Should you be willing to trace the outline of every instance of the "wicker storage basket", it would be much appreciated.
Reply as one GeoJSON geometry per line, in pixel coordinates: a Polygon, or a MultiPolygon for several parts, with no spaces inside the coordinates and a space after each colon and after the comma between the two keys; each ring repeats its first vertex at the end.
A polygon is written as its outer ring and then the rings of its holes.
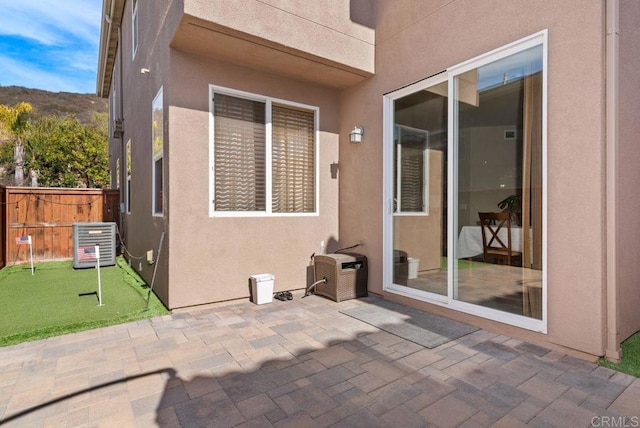
{"type": "Polygon", "coordinates": [[[325,278],[328,280],[324,283],[318,284],[315,289],[315,294],[324,296],[338,302],[344,300],[367,296],[368,265],[366,256],[354,253],[337,253],[339,254],[316,255],[314,259],[315,276],[316,281],[325,278]]]}

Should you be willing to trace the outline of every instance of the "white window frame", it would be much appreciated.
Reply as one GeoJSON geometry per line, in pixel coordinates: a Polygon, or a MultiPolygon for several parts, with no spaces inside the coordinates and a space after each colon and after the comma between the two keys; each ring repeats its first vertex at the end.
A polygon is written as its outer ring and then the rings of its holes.
{"type": "Polygon", "coordinates": [[[319,128],[320,114],[319,107],[261,95],[209,84],[209,205],[209,217],[306,217],[319,215],[319,128]],[[265,168],[266,172],[265,181],[265,203],[266,209],[262,211],[215,211],[215,186],[214,131],[215,127],[214,112],[214,93],[222,94],[265,103],[265,168]],[[272,108],[273,104],[310,111],[314,112],[314,174],[315,184],[314,204],[315,208],[313,212],[299,213],[301,212],[289,213],[272,212],[272,108]]]}
{"type": "Polygon", "coordinates": [[[151,114],[151,133],[152,139],[151,143],[152,163],[151,167],[152,171],[152,215],[155,217],[163,217],[165,209],[166,199],[164,190],[165,186],[165,167],[163,159],[165,134],[164,131],[164,116],[163,93],[163,87],[160,87],[152,103],[151,114]],[[154,155],[154,142],[153,119],[154,108],[159,104],[163,112],[163,123],[159,125],[162,127],[163,133],[162,150],[158,153],[154,155]],[[156,185],[156,163],[159,159],[163,161],[162,170],[162,188],[161,190],[163,194],[161,211],[156,211],[156,196],[157,192],[156,185]]]}
{"type": "Polygon", "coordinates": [[[131,214],[131,208],[130,204],[131,198],[131,194],[132,160],[131,161],[132,153],[132,148],[131,139],[129,139],[125,146],[125,174],[126,178],[125,183],[125,208],[127,214],[131,214]]]}
{"type": "Polygon", "coordinates": [[[113,79],[114,82],[112,86],[112,92],[111,103],[112,111],[111,113],[112,117],[111,124],[113,124],[117,117],[117,105],[116,90],[115,79],[113,79]]]}
{"type": "Polygon", "coordinates": [[[116,189],[120,189],[120,185],[121,179],[120,181],[121,174],[121,170],[120,159],[119,156],[116,160],[115,168],[116,172],[115,176],[116,184],[115,182],[116,189]]]}
{"type": "Polygon", "coordinates": [[[547,224],[548,175],[547,170],[547,131],[548,115],[547,104],[548,82],[548,30],[544,30],[456,65],[435,76],[419,81],[387,94],[383,95],[383,223],[383,289],[388,292],[452,309],[510,325],[546,334],[548,325],[547,284],[548,271],[547,224]],[[452,99],[454,93],[454,79],[463,73],[536,46],[542,46],[542,187],[543,191],[542,234],[542,320],[511,314],[493,309],[472,304],[455,299],[453,287],[455,267],[454,252],[457,236],[457,151],[457,133],[454,117],[454,103],[452,99]],[[448,136],[449,140],[448,161],[448,210],[447,214],[448,264],[448,290],[446,296],[414,289],[393,283],[393,203],[394,193],[393,182],[394,166],[393,162],[394,130],[394,103],[397,99],[448,81],[448,136]]]}
{"type": "Polygon", "coordinates": [[[137,51],[138,43],[139,30],[138,9],[138,0],[132,0],[132,60],[134,59],[137,51]]]}

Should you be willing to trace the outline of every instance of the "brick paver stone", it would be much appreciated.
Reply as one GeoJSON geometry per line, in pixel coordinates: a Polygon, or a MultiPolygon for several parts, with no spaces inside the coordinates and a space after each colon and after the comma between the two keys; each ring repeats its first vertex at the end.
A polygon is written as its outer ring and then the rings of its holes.
{"type": "Polygon", "coordinates": [[[539,346],[481,329],[431,350],[342,314],[340,310],[376,303],[376,298],[336,303],[314,295],[302,300],[299,291],[293,301],[256,305],[246,301],[217,304],[202,308],[182,309],[170,315],[8,347],[0,348],[0,425],[11,427],[49,426],[162,427],[214,426],[219,427],[449,427],[588,426],[599,417],[618,417],[617,421],[640,421],[640,380],[539,346]]]}

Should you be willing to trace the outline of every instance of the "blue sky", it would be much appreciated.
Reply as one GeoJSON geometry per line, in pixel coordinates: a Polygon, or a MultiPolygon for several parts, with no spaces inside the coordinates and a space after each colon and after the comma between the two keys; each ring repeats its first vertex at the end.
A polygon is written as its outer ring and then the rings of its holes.
{"type": "Polygon", "coordinates": [[[102,0],[0,0],[0,86],[14,85],[60,92],[95,93],[96,74],[102,5],[102,0]]]}

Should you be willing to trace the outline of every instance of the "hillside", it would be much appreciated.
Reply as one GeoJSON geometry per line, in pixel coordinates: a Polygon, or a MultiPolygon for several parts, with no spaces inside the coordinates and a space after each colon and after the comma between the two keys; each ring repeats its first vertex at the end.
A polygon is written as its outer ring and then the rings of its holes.
{"type": "Polygon", "coordinates": [[[75,115],[81,123],[86,123],[90,122],[93,116],[94,112],[108,113],[108,101],[91,94],[85,94],[62,92],[50,92],[42,90],[15,86],[0,86],[0,104],[13,105],[19,102],[29,102],[34,108],[34,112],[36,116],[51,115],[58,116],[71,115],[75,115]]]}

